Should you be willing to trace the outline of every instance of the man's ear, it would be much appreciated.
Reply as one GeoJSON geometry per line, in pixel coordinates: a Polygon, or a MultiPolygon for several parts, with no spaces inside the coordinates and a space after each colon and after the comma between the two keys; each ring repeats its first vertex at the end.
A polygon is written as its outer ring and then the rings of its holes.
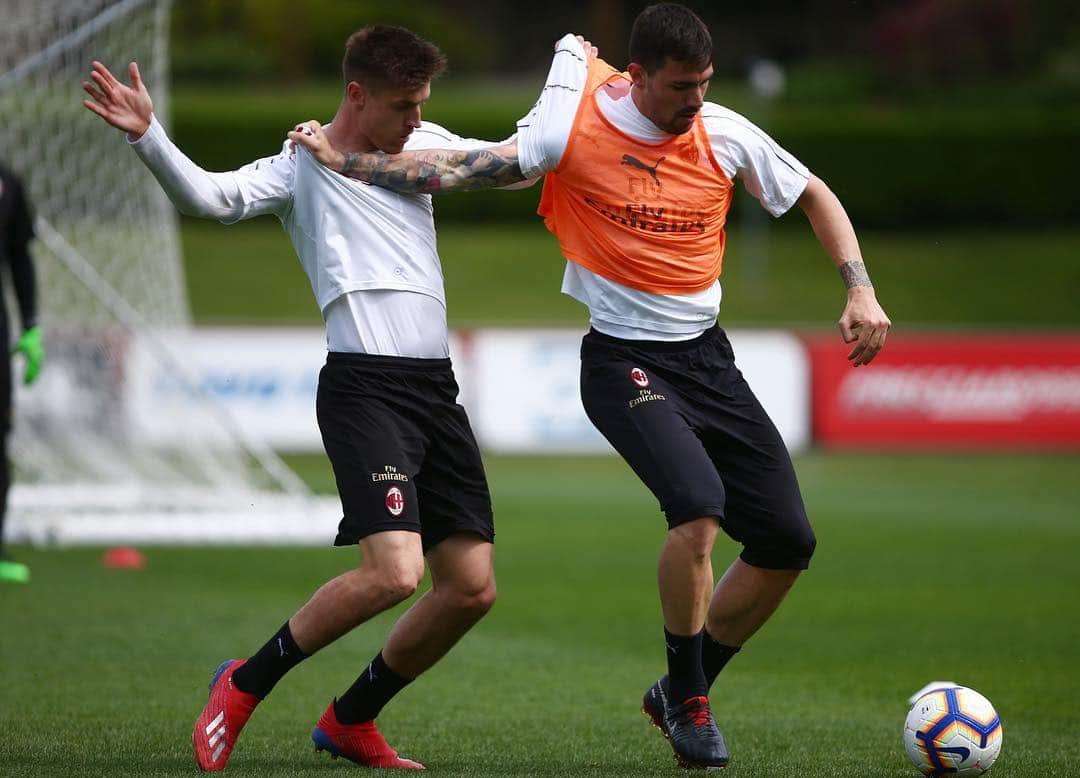
{"type": "Polygon", "coordinates": [[[349,103],[353,104],[358,109],[363,110],[367,99],[368,93],[363,84],[356,81],[350,81],[346,87],[346,97],[349,103]]]}
{"type": "Polygon", "coordinates": [[[627,67],[627,71],[631,78],[634,86],[639,89],[644,89],[646,85],[647,73],[644,67],[638,63],[630,62],[627,67]]]}

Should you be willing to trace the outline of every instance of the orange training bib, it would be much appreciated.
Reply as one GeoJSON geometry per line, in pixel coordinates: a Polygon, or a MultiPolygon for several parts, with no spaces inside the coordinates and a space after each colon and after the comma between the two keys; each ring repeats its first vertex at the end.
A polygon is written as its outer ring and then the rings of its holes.
{"type": "Polygon", "coordinates": [[[559,239],[564,257],[612,281],[643,291],[661,294],[687,294],[709,288],[720,275],[725,241],[724,227],[734,185],[715,161],[700,114],[691,130],[659,144],[641,143],[617,129],[602,114],[595,101],[598,90],[609,90],[613,97],[630,89],[629,78],[598,58],[590,64],[587,86],[559,166],[546,176],[538,213],[545,218],[545,225],[559,239]]]}

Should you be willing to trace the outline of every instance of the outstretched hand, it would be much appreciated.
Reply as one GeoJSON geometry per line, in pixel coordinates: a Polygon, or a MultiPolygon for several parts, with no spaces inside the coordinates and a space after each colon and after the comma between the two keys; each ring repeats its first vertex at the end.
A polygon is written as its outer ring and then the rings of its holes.
{"type": "Polygon", "coordinates": [[[340,152],[334,149],[318,121],[310,120],[297,125],[287,134],[294,147],[298,144],[306,148],[318,162],[335,171],[339,172],[343,169],[344,157],[340,152]]]}
{"type": "Polygon", "coordinates": [[[598,57],[598,49],[592,43],[581,35],[575,35],[575,37],[584,49],[587,60],[590,62],[598,57]]]}
{"type": "Polygon", "coordinates": [[[92,99],[83,99],[83,105],[111,125],[128,133],[130,139],[135,140],[143,135],[150,126],[153,110],[152,100],[146,87],[142,80],[136,62],[131,62],[128,67],[130,86],[120,82],[100,61],[92,62],[91,81],[83,82],[82,87],[92,99]]]}
{"type": "Polygon", "coordinates": [[[884,346],[891,322],[878,302],[872,288],[858,287],[850,290],[848,302],[838,324],[844,343],[856,343],[847,356],[853,367],[869,364],[884,346]]]}

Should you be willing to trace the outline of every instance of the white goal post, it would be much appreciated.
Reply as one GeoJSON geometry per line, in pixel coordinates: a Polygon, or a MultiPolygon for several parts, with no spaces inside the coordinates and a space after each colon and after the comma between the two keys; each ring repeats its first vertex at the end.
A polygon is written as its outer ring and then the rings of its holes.
{"type": "Polygon", "coordinates": [[[16,391],[13,433],[9,445],[16,476],[9,507],[8,541],[71,543],[170,542],[329,542],[340,509],[336,500],[315,500],[297,476],[263,443],[242,435],[227,413],[188,375],[183,354],[173,353],[164,334],[191,327],[175,211],[155,181],[123,143],[121,136],[82,107],[82,85],[95,58],[120,74],[135,59],[152,89],[156,115],[168,123],[168,36],[170,0],[8,0],[0,30],[0,157],[22,177],[36,214],[35,265],[38,277],[39,317],[45,332],[46,364],[35,386],[16,391]],[[141,437],[128,395],[134,352],[148,354],[198,398],[190,439],[166,445],[141,437]],[[215,427],[213,440],[197,432],[215,427]]]}

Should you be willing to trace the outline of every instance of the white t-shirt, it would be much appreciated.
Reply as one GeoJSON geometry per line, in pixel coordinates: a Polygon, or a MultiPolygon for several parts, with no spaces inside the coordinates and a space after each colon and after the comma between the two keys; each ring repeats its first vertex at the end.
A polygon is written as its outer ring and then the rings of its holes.
{"type": "MultiPolygon", "coordinates": [[[[290,237],[326,321],[328,350],[424,358],[443,358],[449,355],[443,275],[437,251],[431,196],[419,194],[400,194],[341,176],[318,164],[305,149],[289,150],[287,141],[278,155],[261,159],[230,172],[207,172],[194,163],[173,144],[155,117],[148,131],[131,144],[178,209],[185,214],[215,219],[226,224],[264,214],[276,215],[290,237]]],[[[445,148],[462,150],[490,146],[492,142],[462,138],[433,123],[425,122],[411,135],[404,149],[445,148]]]]}
{"type": "MultiPolygon", "coordinates": [[[[680,340],[694,338],[713,325],[718,314],[722,293],[719,281],[703,291],[682,295],[660,295],[621,285],[568,261],[561,290],[589,307],[591,326],[605,334],[625,339],[680,340]]],[[[700,113],[717,162],[732,181],[740,180],[770,214],[778,217],[792,207],[804,191],[810,175],[806,167],[772,140],[767,134],[736,112],[712,103],[706,103],[700,113]]],[[[525,176],[538,177],[556,168],[565,150],[587,79],[587,62],[583,48],[572,34],[561,38],[542,94],[528,115],[518,123],[518,158],[525,176]]],[[[673,137],[658,128],[639,111],[631,96],[631,88],[611,94],[603,91],[597,94],[597,104],[606,119],[627,135],[647,143],[659,143],[673,137]]]]}

